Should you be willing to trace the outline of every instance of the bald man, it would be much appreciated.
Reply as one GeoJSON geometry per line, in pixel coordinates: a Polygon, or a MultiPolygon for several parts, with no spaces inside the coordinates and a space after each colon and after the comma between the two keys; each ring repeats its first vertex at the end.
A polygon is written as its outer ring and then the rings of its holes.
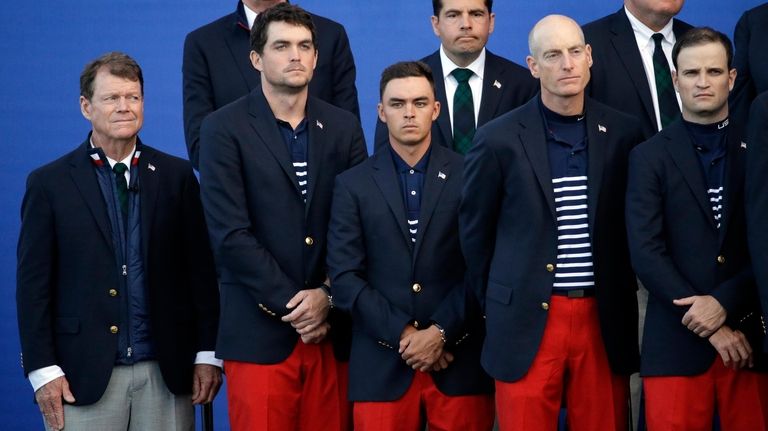
{"type": "Polygon", "coordinates": [[[643,138],[637,120],[585,97],[585,88],[590,78],[591,52],[578,25],[569,17],[554,15],[543,18],[530,32],[528,66],[533,76],[540,80],[540,96],[480,128],[466,160],[464,189],[460,212],[460,235],[470,277],[485,310],[487,335],[482,352],[482,366],[496,381],[496,406],[501,430],[554,430],[563,398],[567,399],[569,430],[622,430],[627,428],[628,376],[638,368],[636,284],[629,260],[623,209],[628,151],[643,138]]]}

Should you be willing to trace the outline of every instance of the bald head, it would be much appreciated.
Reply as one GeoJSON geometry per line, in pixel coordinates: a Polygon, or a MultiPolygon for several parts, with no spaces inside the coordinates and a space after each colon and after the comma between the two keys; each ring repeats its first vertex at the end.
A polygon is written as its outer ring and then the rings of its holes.
{"type": "Polygon", "coordinates": [[[582,30],[578,23],[569,17],[562,15],[548,15],[537,22],[529,33],[528,42],[530,55],[535,57],[540,53],[541,43],[542,39],[548,39],[559,34],[571,35],[575,32],[583,45],[586,42],[582,30]]]}
{"type": "Polygon", "coordinates": [[[583,33],[579,25],[569,17],[558,15],[549,15],[538,22],[529,34],[529,46],[531,53],[526,60],[532,76],[540,80],[541,99],[546,107],[562,115],[577,115],[583,111],[584,90],[589,80],[592,62],[590,46],[586,44],[583,33]]]}

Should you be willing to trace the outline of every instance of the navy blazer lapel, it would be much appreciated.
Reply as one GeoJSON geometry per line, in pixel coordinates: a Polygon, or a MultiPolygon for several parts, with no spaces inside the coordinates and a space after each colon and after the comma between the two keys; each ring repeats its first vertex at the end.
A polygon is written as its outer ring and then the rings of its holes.
{"type": "Polygon", "coordinates": [[[586,114],[588,145],[587,149],[588,155],[588,207],[590,231],[594,233],[594,228],[596,221],[596,217],[603,177],[605,158],[610,149],[609,137],[611,133],[617,132],[603,122],[604,111],[598,109],[596,105],[588,98],[585,103],[586,109],[586,114]]]}
{"type": "Polygon", "coordinates": [[[376,153],[372,156],[373,178],[388,205],[406,243],[411,245],[411,239],[406,225],[407,221],[401,190],[389,149],[385,149],[376,153]]]}
{"type": "Polygon", "coordinates": [[[743,194],[745,170],[746,145],[740,132],[741,128],[731,124],[729,130],[727,141],[727,150],[725,162],[724,182],[723,187],[722,218],[719,239],[721,245],[725,238],[734,214],[738,209],[734,207],[734,203],[743,207],[743,194]]]}
{"type": "Polygon", "coordinates": [[[422,199],[420,207],[419,222],[419,226],[413,256],[414,262],[419,253],[424,236],[429,228],[429,224],[437,204],[447,181],[451,174],[449,160],[445,157],[443,151],[449,151],[436,146],[432,148],[424,181],[424,187],[422,193],[422,199]]]}
{"type": "Polygon", "coordinates": [[[242,2],[238,2],[238,8],[236,13],[232,15],[233,19],[230,25],[228,34],[226,32],[225,42],[235,63],[241,74],[249,91],[260,85],[260,75],[251,63],[249,54],[251,50],[250,45],[250,33],[244,11],[242,2]]]}
{"type": "Polygon", "coordinates": [[[546,132],[539,106],[540,100],[538,96],[522,106],[522,118],[519,130],[519,138],[534,171],[554,221],[556,220],[553,189],[546,142],[546,132]]]}
{"type": "Polygon", "coordinates": [[[623,7],[616,14],[611,31],[614,35],[611,41],[617,55],[621,60],[628,75],[631,79],[636,89],[648,117],[656,124],[656,116],[649,85],[644,66],[638,48],[635,36],[628,18],[623,7]]]}
{"type": "Polygon", "coordinates": [[[694,146],[687,131],[680,118],[664,129],[669,131],[663,135],[668,141],[665,147],[670,154],[675,164],[684,178],[700,208],[703,212],[710,225],[713,229],[717,229],[713,219],[713,215],[707,191],[707,187],[700,163],[695,152],[694,146]]]}
{"type": "Polygon", "coordinates": [[[308,153],[307,157],[308,165],[308,178],[305,214],[308,213],[310,205],[321,170],[323,157],[327,148],[323,145],[326,141],[323,136],[326,132],[324,129],[324,120],[319,116],[314,116],[319,112],[314,106],[311,96],[308,101],[307,116],[308,147],[307,149],[308,153]]]}
{"type": "Polygon", "coordinates": [[[276,119],[263,94],[260,88],[251,92],[249,98],[249,103],[250,123],[257,136],[272,154],[275,158],[286,175],[289,181],[298,195],[301,196],[291,158],[289,151],[278,129],[276,119]]]}
{"type": "MultiPolygon", "coordinates": [[[[434,79],[436,99],[441,105],[441,109],[438,117],[435,122],[440,133],[443,139],[442,142],[447,148],[452,148],[452,130],[445,86],[444,73],[442,67],[439,50],[428,57],[424,61],[431,67],[434,79]]],[[[432,140],[433,143],[437,141],[433,135],[432,140]]]]}
{"type": "Polygon", "coordinates": [[[79,150],[73,153],[70,163],[72,167],[69,174],[82,196],[106,242],[112,247],[113,244],[109,217],[103,195],[100,190],[94,169],[93,163],[88,155],[87,150],[90,146],[90,138],[86,140],[79,150]]]}
{"type": "Polygon", "coordinates": [[[482,84],[482,91],[480,104],[480,108],[477,121],[477,127],[482,125],[493,119],[498,106],[502,98],[504,81],[503,77],[504,69],[504,65],[497,61],[497,57],[486,50],[486,57],[484,73],[482,84]]]}
{"type": "Polygon", "coordinates": [[[159,174],[156,170],[165,168],[162,166],[156,166],[155,158],[156,154],[153,150],[143,146],[137,146],[141,151],[138,162],[138,167],[137,171],[138,175],[137,181],[140,199],[139,203],[140,209],[140,216],[142,245],[142,254],[146,265],[146,260],[149,255],[150,236],[151,228],[156,210],[158,191],[159,174]]]}

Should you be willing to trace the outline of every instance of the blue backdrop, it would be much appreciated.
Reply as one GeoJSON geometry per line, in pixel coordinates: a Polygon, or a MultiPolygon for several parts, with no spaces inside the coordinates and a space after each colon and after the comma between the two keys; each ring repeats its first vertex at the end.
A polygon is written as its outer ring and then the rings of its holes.
{"type": "MultiPolygon", "coordinates": [[[[0,339],[6,340],[0,351],[0,427],[5,430],[43,429],[31,389],[20,368],[15,305],[15,252],[19,226],[19,210],[27,174],[34,168],[67,152],[82,141],[90,128],[78,109],[79,75],[85,63],[107,51],[120,50],[132,55],[143,68],[145,79],[145,125],[141,135],[145,143],[186,158],[182,122],[181,68],[183,40],[189,31],[234,10],[236,0],[83,0],[61,1],[43,0],[39,2],[7,2],[0,15],[0,125],[4,155],[0,159],[0,194],[3,204],[0,214],[0,274],[5,274],[0,280],[0,339]]],[[[306,0],[293,2],[311,11],[342,23],[347,29],[357,65],[357,82],[363,126],[369,143],[373,136],[379,74],[384,67],[398,60],[417,59],[435,50],[439,42],[430,27],[431,2],[427,0],[306,0]]],[[[559,13],[571,16],[582,24],[616,11],[622,5],[620,0],[558,0],[524,1],[496,0],[496,29],[489,42],[489,49],[522,65],[527,51],[527,33],[534,23],[546,14],[559,13]]],[[[679,17],[695,25],[709,25],[730,35],[741,12],[762,2],[755,0],[689,0],[679,17]]],[[[216,430],[228,429],[225,396],[216,399],[216,430]]]]}

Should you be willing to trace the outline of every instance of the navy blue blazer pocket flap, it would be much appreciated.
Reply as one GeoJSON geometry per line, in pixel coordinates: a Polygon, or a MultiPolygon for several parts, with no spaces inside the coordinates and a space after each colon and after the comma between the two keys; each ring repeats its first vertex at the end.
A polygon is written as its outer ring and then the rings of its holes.
{"type": "Polygon", "coordinates": [[[489,281],[486,293],[486,298],[491,299],[495,301],[506,305],[510,303],[512,295],[513,287],[505,285],[491,281],[489,281]]]}
{"type": "Polygon", "coordinates": [[[55,319],[55,329],[56,333],[74,334],[79,332],[79,319],[72,317],[60,317],[55,319]]]}

